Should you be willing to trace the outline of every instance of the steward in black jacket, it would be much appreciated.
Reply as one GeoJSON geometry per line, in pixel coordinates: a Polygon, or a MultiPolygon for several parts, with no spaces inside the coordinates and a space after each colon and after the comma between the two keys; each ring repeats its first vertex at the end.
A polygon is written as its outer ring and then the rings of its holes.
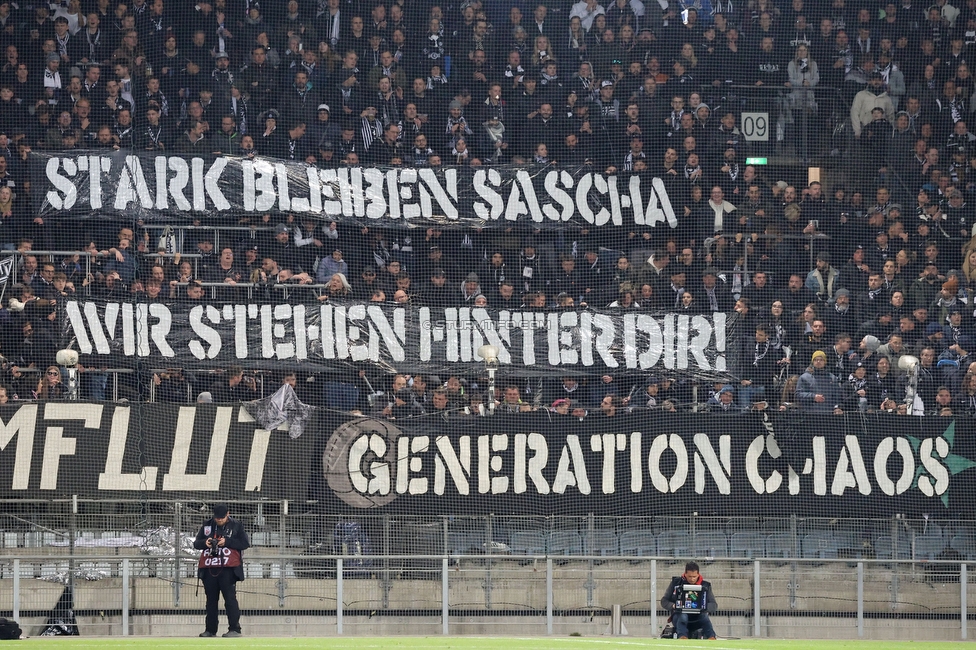
{"type": "Polygon", "coordinates": [[[218,627],[219,596],[223,595],[228,619],[229,631],[223,637],[241,637],[240,610],[236,595],[236,582],[243,581],[245,577],[243,569],[242,552],[250,547],[248,535],[239,521],[229,518],[227,505],[216,505],[212,517],[201,526],[194,542],[194,548],[202,551],[198,566],[198,577],[203,581],[206,595],[206,629],[200,637],[215,637],[218,627]]]}

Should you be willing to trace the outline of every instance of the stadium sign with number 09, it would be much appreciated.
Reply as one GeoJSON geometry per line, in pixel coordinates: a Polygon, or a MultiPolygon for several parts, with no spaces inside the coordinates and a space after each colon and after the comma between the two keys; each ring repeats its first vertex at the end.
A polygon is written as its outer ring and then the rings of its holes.
{"type": "Polygon", "coordinates": [[[769,113],[765,112],[744,112],[741,114],[740,129],[744,137],[748,141],[769,141],[769,113]]]}

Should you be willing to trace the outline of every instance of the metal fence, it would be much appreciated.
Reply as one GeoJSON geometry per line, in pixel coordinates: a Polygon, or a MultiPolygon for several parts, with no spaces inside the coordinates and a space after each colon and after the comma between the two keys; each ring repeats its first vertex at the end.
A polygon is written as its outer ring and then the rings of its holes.
{"type": "MultiPolygon", "coordinates": [[[[943,520],[925,515],[916,519],[898,515],[883,519],[831,517],[718,517],[689,514],[613,517],[587,513],[557,516],[343,514],[323,510],[317,502],[254,500],[228,503],[233,516],[244,524],[255,548],[277,553],[340,554],[337,539],[339,527],[346,522],[355,522],[375,555],[468,555],[483,554],[645,556],[764,559],[859,559],[976,561],[976,520],[943,520]]],[[[150,499],[112,500],[73,498],[0,500],[0,550],[64,547],[69,554],[77,548],[110,548],[115,540],[143,538],[150,531],[177,531],[192,536],[209,517],[212,504],[195,501],[179,502],[150,499]]]]}
{"type": "MultiPolygon", "coordinates": [[[[639,517],[561,516],[345,516],[317,511],[317,503],[253,502],[230,503],[232,515],[241,520],[250,534],[253,548],[245,554],[246,581],[239,588],[250,634],[429,634],[436,633],[599,634],[609,629],[615,604],[621,610],[620,624],[632,634],[658,634],[666,616],[656,605],[671,576],[680,574],[685,560],[696,559],[712,582],[721,608],[714,621],[721,636],[916,638],[953,640],[966,637],[970,583],[966,563],[976,561],[976,523],[895,517],[890,519],[781,518],[678,516],[639,517]]],[[[209,516],[210,504],[140,500],[116,501],[64,500],[0,502],[0,615],[11,614],[38,630],[60,607],[74,610],[82,634],[182,635],[202,622],[203,596],[197,589],[192,537],[209,516]]]]}
{"type": "MultiPolygon", "coordinates": [[[[372,556],[374,567],[363,566],[361,556],[323,556],[312,562],[305,556],[249,553],[245,566],[248,579],[237,587],[249,635],[282,635],[300,626],[303,634],[526,634],[605,633],[618,606],[624,630],[634,636],[658,636],[667,616],[657,605],[672,575],[681,573],[681,563],[669,558],[582,556],[372,556]]],[[[711,582],[721,609],[712,619],[720,637],[890,638],[966,639],[972,585],[965,563],[885,563],[881,561],[803,560],[784,562],[766,560],[704,562],[703,573],[711,582]]],[[[100,555],[70,560],[35,554],[0,560],[0,608],[30,629],[41,627],[65,605],[64,594],[71,591],[70,605],[82,635],[189,635],[202,626],[204,599],[196,585],[194,560],[100,555]],[[89,579],[76,578],[69,588],[52,578],[72,567],[89,579]]]]}

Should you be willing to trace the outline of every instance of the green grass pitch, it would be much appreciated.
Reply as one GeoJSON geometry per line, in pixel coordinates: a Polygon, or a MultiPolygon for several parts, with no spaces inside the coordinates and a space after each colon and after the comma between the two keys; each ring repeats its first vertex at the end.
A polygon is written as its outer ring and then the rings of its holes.
{"type": "Polygon", "coordinates": [[[86,639],[85,638],[35,638],[17,643],[16,648],[37,648],[73,650],[157,649],[168,650],[223,647],[238,650],[245,648],[294,650],[307,649],[350,650],[385,649],[408,650],[601,650],[616,647],[626,650],[640,650],[644,648],[666,648],[696,650],[770,650],[781,648],[792,650],[923,650],[947,647],[946,642],[839,641],[783,640],[771,639],[749,640],[683,641],[627,637],[616,639],[605,637],[417,637],[352,638],[348,637],[312,638],[252,638],[228,639],[107,637],[86,639]]]}

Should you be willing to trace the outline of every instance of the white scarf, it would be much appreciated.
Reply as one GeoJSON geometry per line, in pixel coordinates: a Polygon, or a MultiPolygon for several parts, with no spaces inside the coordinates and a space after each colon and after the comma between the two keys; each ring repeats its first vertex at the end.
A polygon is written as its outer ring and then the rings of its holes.
{"type": "Polygon", "coordinates": [[[496,125],[492,125],[491,122],[484,122],[484,126],[489,137],[492,143],[496,143],[502,141],[505,130],[505,126],[500,121],[496,125]]]}
{"type": "Polygon", "coordinates": [[[60,73],[58,72],[53,72],[48,69],[45,69],[44,76],[44,82],[43,84],[45,88],[52,88],[59,89],[62,87],[60,73]]]}
{"type": "Polygon", "coordinates": [[[707,203],[712,209],[714,213],[714,225],[713,232],[721,232],[723,227],[723,220],[724,214],[729,213],[735,210],[734,206],[728,202],[723,200],[720,204],[715,204],[710,198],[707,203]]]}

